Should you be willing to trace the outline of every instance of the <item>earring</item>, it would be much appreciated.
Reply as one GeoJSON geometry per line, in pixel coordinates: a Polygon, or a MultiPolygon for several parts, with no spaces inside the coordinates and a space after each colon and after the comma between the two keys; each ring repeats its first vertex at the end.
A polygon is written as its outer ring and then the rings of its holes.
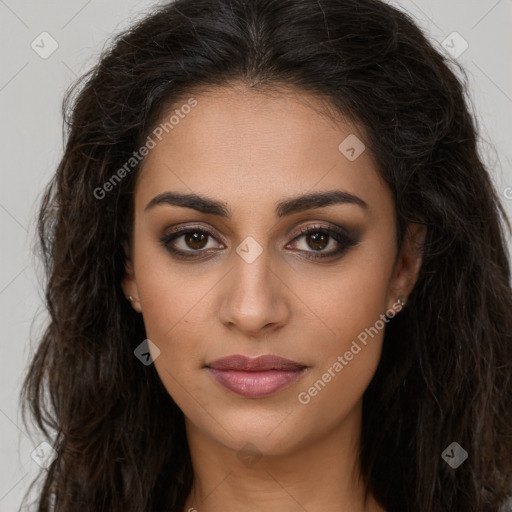
{"type": "Polygon", "coordinates": [[[401,297],[397,299],[397,303],[399,304],[401,310],[402,309],[405,307],[406,303],[406,301],[401,297]]]}
{"type": "Polygon", "coordinates": [[[129,301],[134,302],[140,302],[140,300],[138,299],[133,298],[130,294],[130,296],[128,298],[129,301]]]}

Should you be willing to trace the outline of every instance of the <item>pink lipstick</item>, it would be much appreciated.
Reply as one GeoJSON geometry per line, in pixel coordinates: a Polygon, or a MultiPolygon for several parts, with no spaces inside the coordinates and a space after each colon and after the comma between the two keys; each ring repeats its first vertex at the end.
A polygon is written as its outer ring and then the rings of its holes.
{"type": "Polygon", "coordinates": [[[263,355],[255,358],[251,358],[238,354],[216,360],[206,365],[211,375],[222,385],[236,394],[250,398],[257,398],[271,395],[287,387],[304,373],[307,366],[275,355],[263,355]]]}

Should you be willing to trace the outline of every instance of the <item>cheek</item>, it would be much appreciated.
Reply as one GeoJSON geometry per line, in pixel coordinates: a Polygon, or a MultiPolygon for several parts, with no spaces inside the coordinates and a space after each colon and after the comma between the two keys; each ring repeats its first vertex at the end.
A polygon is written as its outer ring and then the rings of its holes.
{"type": "Polygon", "coordinates": [[[364,251],[336,273],[336,278],[324,282],[321,290],[309,297],[318,314],[320,330],[314,341],[317,366],[311,369],[310,375],[304,382],[297,397],[298,402],[312,413],[311,417],[317,418],[327,424],[344,415],[354,406],[361,397],[372,378],[380,360],[383,337],[387,323],[385,316],[389,278],[391,274],[394,254],[391,248],[389,251],[364,251]]]}
{"type": "Polygon", "coordinates": [[[310,373],[297,393],[296,399],[299,407],[304,407],[304,412],[327,429],[333,426],[348,414],[360,400],[373,377],[380,360],[383,338],[387,322],[381,319],[380,300],[367,301],[368,308],[363,308],[359,305],[354,311],[349,300],[345,303],[340,299],[340,305],[328,319],[338,334],[327,338],[320,338],[316,344],[316,365],[310,369],[310,373]]]}
{"type": "Polygon", "coordinates": [[[168,390],[173,396],[180,385],[193,386],[193,382],[189,382],[189,368],[194,367],[200,368],[203,363],[201,349],[204,345],[204,336],[200,333],[208,331],[204,328],[205,318],[201,313],[204,309],[204,304],[208,299],[208,292],[215,282],[211,276],[195,276],[191,279],[191,272],[181,272],[177,265],[172,263],[166,252],[141,238],[136,252],[135,271],[143,312],[143,319],[147,336],[161,351],[154,363],[160,377],[168,390]]]}
{"type": "Polygon", "coordinates": [[[197,378],[198,370],[204,365],[204,349],[205,341],[203,333],[208,331],[204,327],[204,318],[201,318],[201,298],[193,288],[189,292],[176,293],[176,290],[182,290],[175,281],[163,275],[159,278],[156,272],[152,279],[145,282],[143,297],[148,297],[144,304],[143,314],[147,337],[160,348],[160,355],[153,361],[161,381],[169,394],[181,409],[192,415],[199,414],[200,410],[194,413],[195,397],[202,397],[201,383],[197,378]]]}
{"type": "Polygon", "coordinates": [[[163,344],[176,337],[175,332],[181,329],[187,330],[198,324],[194,321],[201,309],[201,303],[207,298],[208,292],[215,284],[214,276],[205,269],[201,270],[192,264],[179,264],[172,260],[171,255],[146,235],[141,234],[136,249],[135,272],[140,298],[142,302],[143,316],[147,334],[149,338],[154,337],[156,342],[163,344]]]}
{"type": "Polygon", "coordinates": [[[372,243],[363,242],[357,249],[341,260],[339,264],[330,268],[304,267],[299,279],[296,272],[293,286],[294,294],[303,301],[314,314],[312,317],[319,335],[319,341],[323,340],[325,354],[342,348],[367,327],[373,325],[387,309],[389,284],[395,255],[392,246],[376,240],[372,243]]]}
{"type": "Polygon", "coordinates": [[[202,366],[203,362],[201,350],[209,342],[203,338],[208,331],[206,324],[207,320],[204,316],[204,309],[208,300],[208,290],[213,286],[203,282],[194,287],[194,282],[183,283],[181,279],[175,277],[171,277],[165,273],[154,272],[147,280],[142,280],[139,286],[141,298],[143,302],[143,316],[147,337],[157,345],[161,351],[160,356],[155,363],[157,367],[163,365],[177,374],[188,368],[202,366]]]}

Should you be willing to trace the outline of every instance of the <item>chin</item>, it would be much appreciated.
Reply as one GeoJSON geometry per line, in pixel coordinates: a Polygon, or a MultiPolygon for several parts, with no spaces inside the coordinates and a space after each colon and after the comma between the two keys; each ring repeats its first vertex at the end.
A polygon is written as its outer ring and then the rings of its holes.
{"type": "Polygon", "coordinates": [[[200,422],[194,422],[196,428],[202,431],[207,436],[238,453],[248,444],[247,450],[253,450],[265,455],[280,456],[288,454],[301,444],[301,433],[297,426],[303,424],[294,414],[290,414],[290,407],[265,412],[261,407],[254,411],[234,409],[229,413],[224,406],[221,413],[211,414],[217,419],[218,423],[209,416],[205,418],[201,418],[200,422]]]}

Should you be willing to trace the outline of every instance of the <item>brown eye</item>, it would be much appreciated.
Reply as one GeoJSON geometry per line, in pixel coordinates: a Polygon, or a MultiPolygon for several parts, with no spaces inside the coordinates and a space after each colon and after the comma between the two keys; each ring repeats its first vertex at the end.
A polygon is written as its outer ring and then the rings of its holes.
{"type": "MultiPolygon", "coordinates": [[[[163,246],[175,256],[181,258],[192,258],[204,256],[205,253],[211,253],[210,249],[215,248],[215,243],[213,247],[208,247],[210,240],[217,240],[209,231],[199,227],[188,227],[188,228],[175,231],[169,234],[163,236],[160,240],[163,246]]],[[[224,247],[221,243],[220,248],[224,247]]]]}
{"type": "Polygon", "coordinates": [[[304,239],[303,248],[299,247],[299,251],[302,252],[307,259],[317,259],[329,257],[334,257],[342,253],[352,246],[356,245],[360,241],[354,236],[352,236],[340,229],[329,228],[322,226],[314,226],[303,229],[298,236],[296,236],[292,242],[293,245],[301,245],[296,242],[301,239],[304,239]],[[325,250],[330,247],[330,250],[325,250]]]}
{"type": "Polygon", "coordinates": [[[317,250],[323,250],[328,244],[330,236],[323,233],[318,232],[314,232],[306,235],[306,240],[308,244],[312,249],[317,250]]]}
{"type": "MultiPolygon", "coordinates": [[[[359,243],[358,239],[341,229],[329,228],[322,226],[313,226],[302,230],[287,246],[299,246],[298,251],[307,259],[318,259],[339,256],[350,247],[359,243]],[[302,244],[298,243],[303,238],[302,244]]],[[[211,253],[216,249],[226,248],[221,242],[216,246],[214,242],[218,240],[214,235],[204,228],[191,226],[184,229],[178,230],[164,236],[160,240],[163,246],[176,258],[185,259],[200,258],[211,253]],[[210,239],[214,245],[209,247],[210,239]]]]}
{"type": "Polygon", "coordinates": [[[205,245],[205,242],[207,239],[209,237],[202,232],[194,231],[190,231],[184,235],[184,241],[187,246],[193,249],[203,249],[205,245]]]}

